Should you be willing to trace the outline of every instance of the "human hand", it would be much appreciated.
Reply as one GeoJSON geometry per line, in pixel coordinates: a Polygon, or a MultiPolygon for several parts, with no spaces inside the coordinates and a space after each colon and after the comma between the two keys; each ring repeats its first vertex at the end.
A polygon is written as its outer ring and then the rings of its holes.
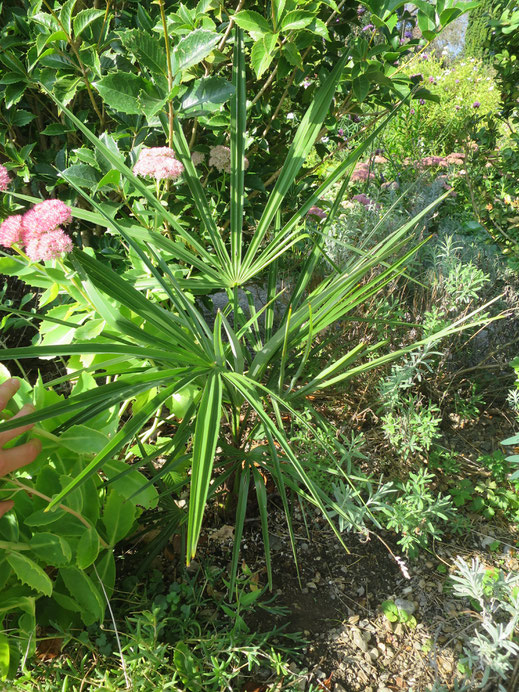
{"type": "MultiPolygon", "coordinates": [[[[41,450],[41,444],[39,440],[32,440],[19,446],[4,450],[3,446],[8,442],[24,432],[32,428],[32,425],[27,425],[0,433],[0,477],[9,473],[34,461],[41,450]]],[[[6,407],[9,401],[17,391],[20,385],[19,381],[15,379],[10,379],[0,385],[0,412],[6,407]]],[[[12,508],[14,503],[10,501],[0,501],[0,518],[12,508]]],[[[27,404],[13,417],[15,418],[30,414],[34,411],[34,406],[27,404]]]]}

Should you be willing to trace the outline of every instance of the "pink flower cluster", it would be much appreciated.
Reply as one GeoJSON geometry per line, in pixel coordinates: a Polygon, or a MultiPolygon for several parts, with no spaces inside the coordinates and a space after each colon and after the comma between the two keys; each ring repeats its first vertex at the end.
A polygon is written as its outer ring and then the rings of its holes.
{"type": "Polygon", "coordinates": [[[367,208],[370,207],[377,209],[380,208],[380,205],[376,203],[363,193],[362,193],[352,197],[352,200],[358,202],[367,208]]]}
{"type": "Polygon", "coordinates": [[[422,168],[427,167],[438,167],[447,168],[451,165],[463,165],[465,157],[465,154],[456,152],[452,152],[446,156],[427,156],[418,161],[414,161],[410,158],[404,159],[404,165],[415,165],[422,168]]]}
{"type": "Polygon", "coordinates": [[[193,151],[191,155],[191,159],[193,164],[195,167],[201,164],[205,159],[205,155],[201,152],[197,151],[193,151]]]}
{"type": "MultiPolygon", "coordinates": [[[[218,171],[228,173],[230,174],[231,170],[231,153],[230,148],[222,145],[218,145],[211,148],[210,151],[209,166],[214,166],[218,171]]],[[[244,156],[244,169],[247,170],[249,163],[248,159],[244,156]]]]}
{"type": "Polygon", "coordinates": [[[182,173],[184,168],[181,162],[176,159],[174,151],[168,147],[154,147],[156,148],[143,149],[140,153],[137,161],[133,169],[134,174],[138,175],[151,177],[157,180],[168,179],[177,179],[182,173]]]}
{"type": "Polygon", "coordinates": [[[11,247],[16,243],[25,248],[26,253],[32,261],[50,260],[58,257],[62,254],[71,252],[73,248],[72,242],[60,226],[69,223],[71,219],[71,209],[60,200],[50,199],[37,204],[23,215],[14,215],[6,219],[0,226],[0,246],[11,247]]]}
{"type": "Polygon", "coordinates": [[[7,188],[10,181],[10,177],[7,170],[4,166],[0,165],[0,191],[5,191],[7,188]]]}
{"type": "Polygon", "coordinates": [[[361,181],[362,182],[369,180],[376,178],[375,177],[374,173],[369,170],[369,163],[362,162],[357,164],[351,176],[350,181],[353,182],[361,181]]]}
{"type": "Polygon", "coordinates": [[[312,217],[314,217],[320,220],[324,219],[327,217],[327,213],[323,210],[320,208],[316,206],[312,206],[307,212],[307,216],[312,217]]]}

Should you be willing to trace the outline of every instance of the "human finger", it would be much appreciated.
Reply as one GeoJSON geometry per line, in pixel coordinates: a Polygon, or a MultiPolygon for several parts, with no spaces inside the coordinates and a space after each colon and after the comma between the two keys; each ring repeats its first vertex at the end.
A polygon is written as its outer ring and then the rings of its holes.
{"type": "Polygon", "coordinates": [[[41,450],[41,442],[38,440],[31,440],[23,445],[0,451],[0,477],[33,462],[41,450]]]}
{"type": "Polygon", "coordinates": [[[3,501],[1,502],[0,503],[0,518],[15,505],[13,501],[3,501]]]}
{"type": "Polygon", "coordinates": [[[20,383],[17,379],[13,378],[7,380],[0,385],[0,412],[5,409],[9,401],[19,389],[20,383]]]}
{"type": "MultiPolygon", "coordinates": [[[[0,449],[9,441],[20,435],[33,427],[34,424],[28,424],[17,428],[0,433],[0,449]]],[[[35,408],[31,404],[27,404],[22,407],[22,409],[9,420],[11,420],[27,415],[34,412],[35,408]]]]}

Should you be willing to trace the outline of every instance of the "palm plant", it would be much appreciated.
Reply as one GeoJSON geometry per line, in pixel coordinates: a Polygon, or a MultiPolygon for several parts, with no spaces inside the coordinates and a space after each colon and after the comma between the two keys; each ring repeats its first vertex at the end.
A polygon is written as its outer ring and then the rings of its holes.
{"type": "MultiPolygon", "coordinates": [[[[89,319],[101,325],[92,339],[77,338],[71,343],[0,350],[0,360],[91,354],[92,363],[49,384],[75,379],[83,371],[102,378],[109,374],[109,381],[18,420],[15,425],[60,417],[55,434],[76,425],[87,425],[100,411],[120,405],[125,412],[129,401],[141,395],[141,404],[77,477],[53,497],[49,510],[134,441],[142,443],[150,420],[159,421],[164,408],[171,407],[171,398],[191,388],[190,403],[174,433],[145,458],[147,462],[160,456],[166,462],[154,472],[153,483],[174,476],[190,487],[187,526],[187,561],[195,555],[207,501],[227,482],[236,492],[236,527],[231,586],[233,590],[249,493],[254,489],[260,514],[269,582],[271,573],[265,476],[272,478],[282,499],[292,539],[288,490],[321,510],[341,541],[330,514],[342,516],[345,512],[309,477],[283,430],[282,410],[313,434],[313,426],[300,411],[314,413],[308,397],[430,341],[432,337],[394,352],[377,354],[386,343],[359,344],[323,365],[329,337],[322,338],[329,326],[354,316],[356,308],[405,270],[406,262],[419,246],[409,248],[412,230],[432,206],[367,251],[351,247],[351,260],[310,289],[312,274],[323,257],[321,233],[309,234],[303,220],[308,210],[333,184],[345,180],[327,220],[336,216],[353,165],[376,137],[383,124],[348,156],[289,219],[282,221],[283,203],[324,123],[347,56],[343,56],[324,81],[300,124],[284,165],[250,240],[244,239],[244,223],[254,223],[245,215],[244,164],[246,125],[245,64],[240,30],[236,30],[233,73],[234,93],[231,109],[231,167],[228,239],[213,214],[193,164],[180,122],[174,121],[173,146],[185,168],[185,180],[195,203],[201,226],[199,234],[187,229],[127,167],[122,159],[62,104],[58,104],[68,119],[144,199],[168,234],[147,227],[145,216],[112,216],[103,204],[78,188],[95,211],[72,210],[77,219],[101,225],[120,237],[147,270],[148,284],[141,289],[86,251],[74,250],[62,275],[73,301],[68,321],[46,316],[48,322],[66,323],[75,331],[89,319]],[[278,260],[304,239],[312,246],[287,300],[281,301],[278,286],[278,260]],[[230,297],[228,309],[217,312],[213,325],[204,317],[190,296],[224,289],[230,297]],[[267,305],[246,316],[240,306],[240,287],[245,289],[255,277],[267,281],[267,305]],[[173,267],[180,262],[190,271],[180,279],[173,267]],[[264,438],[263,446],[253,446],[259,432],[264,438]]],[[[435,340],[465,327],[460,321],[434,335],[435,340]]],[[[14,427],[14,422],[0,424],[0,431],[14,427]]],[[[333,449],[326,449],[331,464],[335,464],[333,449]]]]}

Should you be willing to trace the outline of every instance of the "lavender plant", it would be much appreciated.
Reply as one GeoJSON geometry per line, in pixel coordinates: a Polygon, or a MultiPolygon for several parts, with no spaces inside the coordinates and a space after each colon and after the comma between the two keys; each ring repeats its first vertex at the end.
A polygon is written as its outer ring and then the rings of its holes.
{"type": "Polygon", "coordinates": [[[465,656],[462,662],[466,665],[471,673],[481,672],[482,676],[478,681],[472,680],[475,689],[483,689],[492,681],[500,692],[510,690],[511,676],[519,651],[517,640],[519,632],[519,575],[486,568],[475,557],[469,566],[462,557],[458,557],[455,562],[458,571],[450,577],[455,595],[460,598],[469,598],[478,612],[474,617],[473,634],[464,648],[465,656]]]}

